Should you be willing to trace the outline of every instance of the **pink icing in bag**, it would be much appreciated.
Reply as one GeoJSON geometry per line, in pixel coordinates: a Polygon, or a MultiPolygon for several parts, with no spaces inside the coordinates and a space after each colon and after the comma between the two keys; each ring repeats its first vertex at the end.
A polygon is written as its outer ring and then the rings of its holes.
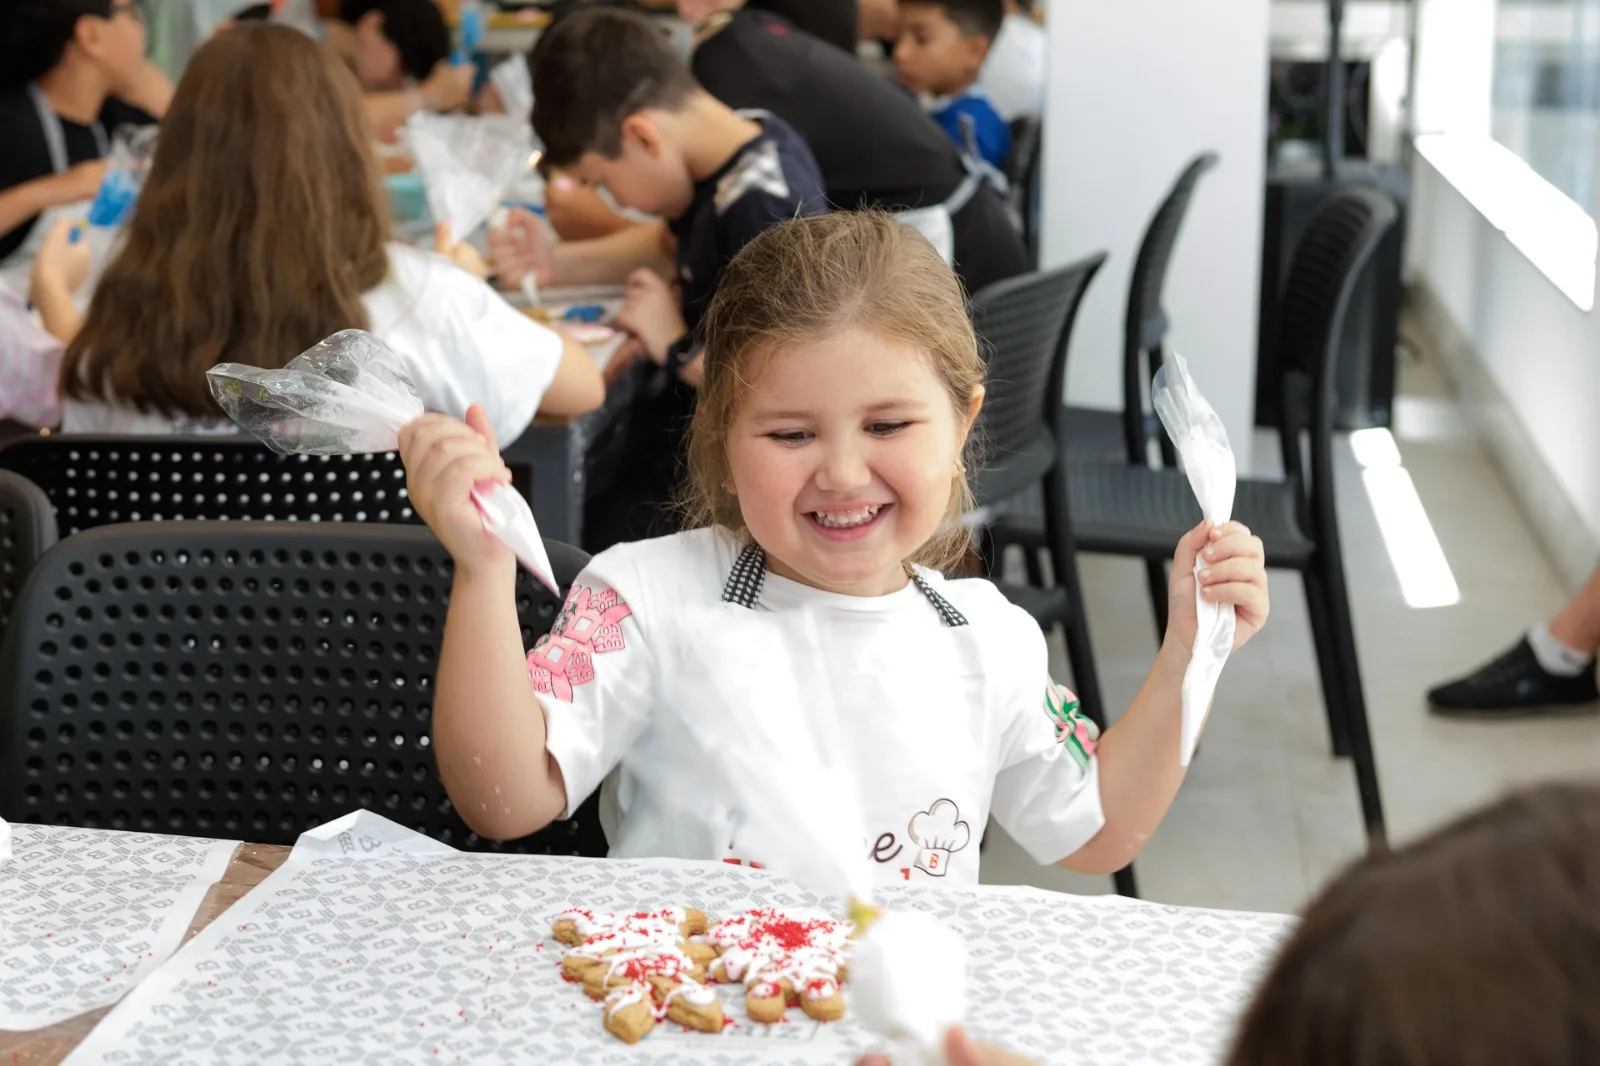
{"type": "MultiPolygon", "coordinates": [[[[360,330],[346,330],[333,335],[276,371],[237,364],[219,364],[206,374],[213,395],[232,420],[280,454],[333,455],[396,451],[401,428],[424,413],[422,402],[394,352],[372,335],[360,330]]],[[[488,481],[474,487],[473,498],[486,530],[507,544],[522,564],[550,590],[560,596],[535,519],[526,500],[510,485],[488,481]]]]}

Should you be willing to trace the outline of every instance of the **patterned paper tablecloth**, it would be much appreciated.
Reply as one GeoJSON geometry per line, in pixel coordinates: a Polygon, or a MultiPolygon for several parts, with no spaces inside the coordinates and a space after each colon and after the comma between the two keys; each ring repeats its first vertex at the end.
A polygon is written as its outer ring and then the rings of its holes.
{"type": "MultiPolygon", "coordinates": [[[[715,917],[757,906],[814,907],[825,904],[811,893],[763,871],[713,863],[584,860],[459,854],[427,841],[412,855],[405,831],[366,814],[309,846],[304,840],[287,863],[124,999],[67,1061],[72,1064],[104,1063],[511,1062],[606,1064],[847,1064],[876,1040],[851,1019],[824,1027],[793,1011],[789,1023],[764,1029],[748,1022],[733,989],[725,1006],[737,1025],[714,1037],[663,1026],[639,1045],[625,1046],[603,1031],[600,1007],[559,977],[560,948],[548,936],[552,916],[570,905],[608,911],[697,905],[715,917]]],[[[972,944],[970,1026],[974,1033],[1050,1061],[1083,1066],[1214,1063],[1256,978],[1290,927],[1285,917],[1173,908],[1115,899],[1080,898],[1024,889],[934,889],[906,886],[884,892],[887,905],[929,910],[963,933],[972,944]]]]}
{"type": "Polygon", "coordinates": [[[176,950],[207,887],[220,878],[238,842],[136,833],[13,824],[10,859],[0,866],[0,1030],[34,1030],[115,1002],[176,950]]]}

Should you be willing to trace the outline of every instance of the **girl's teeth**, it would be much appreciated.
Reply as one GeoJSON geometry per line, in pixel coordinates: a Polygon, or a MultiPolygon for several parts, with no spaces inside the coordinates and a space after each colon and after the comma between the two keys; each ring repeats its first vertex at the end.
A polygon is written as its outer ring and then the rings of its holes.
{"type": "Polygon", "coordinates": [[[813,512],[813,517],[819,524],[831,528],[849,528],[861,525],[873,519],[881,509],[880,505],[843,513],[813,512]]]}

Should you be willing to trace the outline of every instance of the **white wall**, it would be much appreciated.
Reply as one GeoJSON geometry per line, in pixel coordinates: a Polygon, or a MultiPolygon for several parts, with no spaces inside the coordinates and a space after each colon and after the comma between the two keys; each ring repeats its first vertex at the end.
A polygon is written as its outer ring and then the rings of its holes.
{"type": "MultiPolygon", "coordinates": [[[[1600,539],[1600,313],[1582,311],[1460,190],[1425,152],[1417,155],[1407,253],[1407,277],[1424,283],[1450,321],[1464,349],[1452,368],[1469,410],[1477,415],[1486,439],[1552,557],[1569,579],[1576,582],[1593,567],[1600,539]]],[[[1494,26],[1494,0],[1425,0],[1421,12],[1417,98],[1419,131],[1471,137],[1488,134],[1494,26]]],[[[1475,189],[1473,194],[1493,198],[1495,190],[1475,189]]],[[[1600,203],[1581,206],[1600,217],[1600,203]]]]}
{"type": "Polygon", "coordinates": [[[1253,413],[1269,40],[1269,0],[1230,0],[1224,5],[1181,0],[1050,0],[1048,12],[1051,81],[1044,139],[1043,260],[1050,267],[1104,248],[1113,254],[1088,296],[1074,336],[1068,393],[1072,403],[1119,408],[1122,323],[1129,278],[1142,231],[1165,192],[1191,157],[1207,148],[1219,152],[1223,164],[1203,180],[1178,246],[1166,290],[1172,345],[1189,359],[1201,387],[1222,416],[1241,458],[1247,457],[1253,413]]]}

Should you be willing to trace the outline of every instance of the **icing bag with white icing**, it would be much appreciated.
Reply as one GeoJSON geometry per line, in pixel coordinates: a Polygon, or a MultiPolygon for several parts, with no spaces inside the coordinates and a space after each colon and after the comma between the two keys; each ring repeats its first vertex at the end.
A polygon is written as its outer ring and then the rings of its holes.
{"type": "MultiPolygon", "coordinates": [[[[1153,405],[1174,444],[1205,518],[1218,526],[1230,520],[1237,484],[1237,467],[1226,429],[1217,413],[1200,392],[1182,356],[1172,352],[1154,378],[1151,393],[1153,405]]],[[[1233,648],[1236,619],[1233,604],[1218,605],[1201,597],[1198,577],[1204,562],[1196,559],[1196,593],[1197,633],[1182,685],[1182,724],[1180,765],[1189,766],[1223,668],[1233,648]]]]}
{"type": "MultiPolygon", "coordinates": [[[[394,352],[375,336],[360,330],[344,330],[328,338],[277,370],[224,362],[206,373],[212,395],[232,420],[280,454],[343,455],[396,451],[401,428],[424,413],[422,402],[394,352]]],[[[559,596],[542,538],[526,500],[510,485],[486,481],[474,487],[472,497],[487,530],[509,546],[522,565],[559,596]]]]}
{"type": "MultiPolygon", "coordinates": [[[[805,606],[766,613],[730,603],[682,611],[658,655],[678,665],[663,674],[664,692],[652,727],[675,746],[670,755],[629,769],[647,783],[652,794],[704,811],[724,811],[729,839],[741,856],[824,895],[851,902],[852,918],[871,921],[851,951],[850,995],[862,1022],[892,1042],[899,1063],[941,1064],[943,1033],[962,1020],[965,1003],[966,946],[956,934],[929,916],[912,912],[878,912],[870,906],[873,878],[864,812],[852,771],[843,763],[845,722],[840,719],[814,614],[805,606]]],[[[668,811],[650,829],[659,833],[672,819],[668,811]]],[[[628,854],[626,841],[613,854],[628,854]]]]}

